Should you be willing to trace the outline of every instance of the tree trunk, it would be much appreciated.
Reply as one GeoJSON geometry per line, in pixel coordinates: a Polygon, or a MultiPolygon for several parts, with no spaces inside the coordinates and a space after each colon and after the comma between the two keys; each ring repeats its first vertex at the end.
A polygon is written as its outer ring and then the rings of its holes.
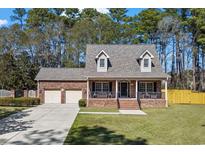
{"type": "Polygon", "coordinates": [[[171,70],[171,83],[173,84],[174,79],[175,67],[175,49],[174,44],[175,44],[174,40],[175,41],[173,36],[173,43],[172,56],[171,70]]]}
{"type": "Polygon", "coordinates": [[[193,75],[192,73],[193,81],[193,89],[195,92],[197,88],[196,87],[196,65],[197,53],[197,49],[195,45],[193,45],[193,50],[192,48],[193,52],[193,53],[192,57],[193,55],[192,59],[192,63],[193,75]]]}
{"type": "Polygon", "coordinates": [[[201,74],[202,72],[201,78],[201,82],[203,92],[204,90],[204,63],[205,65],[204,60],[204,51],[202,51],[202,69],[201,74]]]}
{"type": "Polygon", "coordinates": [[[164,67],[165,73],[167,73],[167,68],[166,55],[166,47],[165,42],[162,42],[162,52],[163,58],[162,56],[164,67]]]}
{"type": "Polygon", "coordinates": [[[177,73],[176,71],[177,75],[179,75],[179,68],[180,70],[179,65],[180,64],[179,61],[180,56],[179,47],[179,36],[177,33],[176,38],[176,69],[177,73]]]}

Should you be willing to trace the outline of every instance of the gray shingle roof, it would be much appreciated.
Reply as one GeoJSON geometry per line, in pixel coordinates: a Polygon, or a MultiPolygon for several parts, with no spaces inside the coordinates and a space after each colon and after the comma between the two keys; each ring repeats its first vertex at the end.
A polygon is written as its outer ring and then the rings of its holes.
{"type": "Polygon", "coordinates": [[[161,66],[160,66],[157,54],[155,50],[155,45],[87,45],[86,66],[86,72],[88,77],[125,77],[156,78],[164,78],[169,77],[167,74],[163,73],[161,66]],[[154,65],[154,67],[152,67],[152,72],[141,72],[140,70],[140,66],[137,60],[140,56],[145,50],[148,50],[154,57],[152,61],[154,65]],[[98,53],[103,50],[108,54],[110,58],[109,58],[111,67],[109,67],[107,72],[106,73],[102,72],[97,72],[96,66],[96,62],[95,58],[98,53]]]}
{"type": "Polygon", "coordinates": [[[170,76],[165,73],[163,73],[161,66],[160,66],[157,54],[155,50],[155,46],[153,45],[87,45],[86,54],[86,67],[84,68],[41,68],[41,69],[34,80],[86,80],[87,77],[91,78],[93,77],[100,78],[110,78],[114,77],[123,78],[143,78],[141,79],[148,78],[166,78],[170,76]],[[152,72],[141,72],[140,70],[140,66],[137,60],[138,60],[141,54],[147,50],[155,57],[151,60],[155,67],[152,67],[152,72]],[[95,60],[96,56],[97,55],[103,50],[109,55],[110,67],[109,67],[107,72],[97,72],[96,59],[95,60]]]}
{"type": "Polygon", "coordinates": [[[47,81],[52,80],[50,81],[66,80],[64,81],[69,80],[86,80],[85,75],[84,77],[85,69],[83,68],[41,68],[35,79],[36,80],[43,80],[47,81]]]}

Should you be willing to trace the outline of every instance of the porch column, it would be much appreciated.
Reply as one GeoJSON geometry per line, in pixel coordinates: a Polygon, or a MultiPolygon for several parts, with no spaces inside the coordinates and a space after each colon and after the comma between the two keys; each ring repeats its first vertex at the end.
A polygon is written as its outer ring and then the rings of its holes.
{"type": "Polygon", "coordinates": [[[115,88],[116,87],[115,97],[117,100],[118,96],[118,80],[116,80],[116,84],[115,88]]]}
{"type": "Polygon", "coordinates": [[[165,80],[165,95],[166,107],[168,107],[168,102],[167,89],[167,80],[165,80]]]}
{"type": "Polygon", "coordinates": [[[88,106],[89,94],[89,80],[87,80],[87,101],[86,106],[88,106]]]}
{"type": "Polygon", "coordinates": [[[136,86],[135,91],[136,99],[138,99],[138,80],[136,80],[136,86]]]}

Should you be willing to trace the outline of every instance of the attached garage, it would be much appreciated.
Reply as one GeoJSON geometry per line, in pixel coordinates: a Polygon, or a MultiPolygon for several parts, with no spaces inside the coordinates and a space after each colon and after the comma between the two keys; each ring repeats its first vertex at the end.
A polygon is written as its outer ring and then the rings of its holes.
{"type": "Polygon", "coordinates": [[[61,102],[61,91],[59,90],[45,90],[44,101],[46,103],[55,103],[60,104],[61,102]]]}
{"type": "Polygon", "coordinates": [[[82,90],[67,90],[66,93],[66,105],[67,103],[72,104],[78,104],[79,101],[82,97],[82,90]]]}

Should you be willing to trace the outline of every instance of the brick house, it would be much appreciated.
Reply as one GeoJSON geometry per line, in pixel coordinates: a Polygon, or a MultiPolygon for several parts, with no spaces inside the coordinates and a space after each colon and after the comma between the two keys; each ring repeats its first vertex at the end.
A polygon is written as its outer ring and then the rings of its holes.
{"type": "Polygon", "coordinates": [[[42,103],[73,103],[78,104],[78,100],[82,98],[86,99],[87,105],[89,107],[108,107],[126,109],[133,109],[155,107],[167,107],[167,81],[170,75],[163,73],[154,45],[87,45],[86,52],[86,64],[85,68],[41,68],[36,77],[38,85],[38,96],[41,100],[42,103]],[[162,86],[164,84],[165,91],[161,92],[162,86]]]}

